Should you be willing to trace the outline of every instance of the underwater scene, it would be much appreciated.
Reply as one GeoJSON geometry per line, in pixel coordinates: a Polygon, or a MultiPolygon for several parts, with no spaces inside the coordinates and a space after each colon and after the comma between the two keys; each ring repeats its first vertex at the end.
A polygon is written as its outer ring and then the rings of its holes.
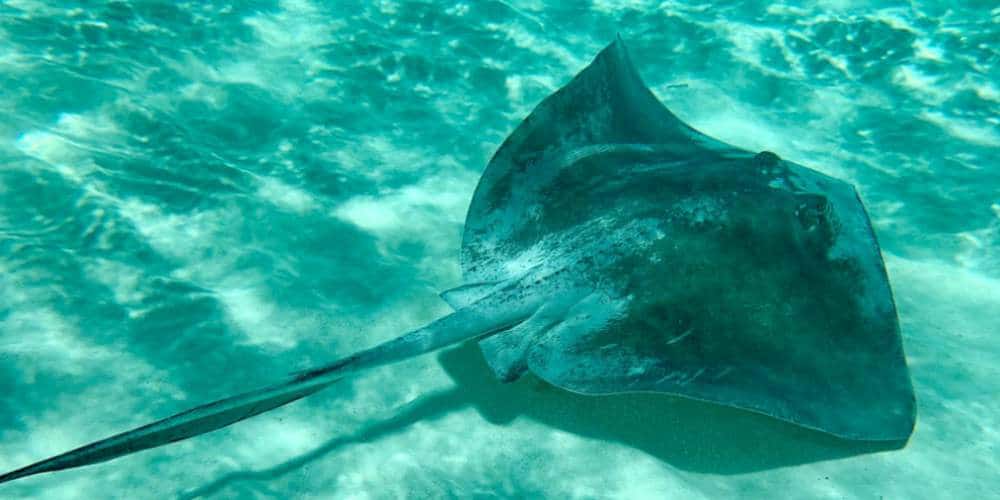
{"type": "Polygon", "coordinates": [[[1000,498],[1000,48],[1000,8],[993,2],[815,0],[800,2],[666,0],[268,1],[222,2],[1,0],[0,10],[0,498],[6,499],[763,498],[870,499],[1000,498]]]}

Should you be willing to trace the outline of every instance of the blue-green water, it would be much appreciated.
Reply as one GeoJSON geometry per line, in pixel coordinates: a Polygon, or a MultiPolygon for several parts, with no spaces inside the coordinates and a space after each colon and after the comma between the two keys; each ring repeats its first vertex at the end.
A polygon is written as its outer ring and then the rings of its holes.
{"type": "Polygon", "coordinates": [[[1,498],[214,498],[607,497],[985,498],[1000,495],[1000,362],[1000,64],[1000,10],[992,3],[819,1],[788,5],[759,2],[467,2],[240,2],[233,5],[161,2],[54,2],[5,0],[0,6],[0,454],[3,471],[212,399],[267,383],[397,335],[449,311],[436,292],[459,284],[458,250],[464,213],[480,173],[496,147],[538,101],[566,82],[620,31],[645,81],[678,116],[712,136],[752,150],[765,149],[856,184],[871,214],[893,285],[919,407],[917,430],[904,450],[871,453],[761,418],[692,402],[639,397],[585,398],[560,393],[530,380],[507,386],[491,381],[475,350],[461,349],[372,372],[300,403],[200,438],[95,466],[0,485],[1,498]]]}

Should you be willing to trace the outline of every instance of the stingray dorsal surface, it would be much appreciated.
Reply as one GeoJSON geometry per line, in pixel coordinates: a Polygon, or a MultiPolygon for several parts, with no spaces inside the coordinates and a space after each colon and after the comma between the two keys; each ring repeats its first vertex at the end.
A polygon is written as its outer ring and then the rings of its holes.
{"type": "Polygon", "coordinates": [[[587,395],[647,391],[668,393],[758,412],[852,440],[904,440],[912,433],[916,405],[902,346],[896,310],[881,254],[864,208],[852,185],[766,152],[753,153],[717,141],[683,123],[651,93],[633,66],[619,38],[565,86],[541,102],[503,143],[484,172],[469,208],[462,245],[462,269],[466,283],[526,283],[530,270],[550,266],[545,279],[567,281],[559,290],[583,289],[587,292],[529,331],[524,328],[483,341],[486,360],[507,380],[527,369],[556,386],[587,395]],[[529,335],[527,342],[502,335],[529,335]]]}

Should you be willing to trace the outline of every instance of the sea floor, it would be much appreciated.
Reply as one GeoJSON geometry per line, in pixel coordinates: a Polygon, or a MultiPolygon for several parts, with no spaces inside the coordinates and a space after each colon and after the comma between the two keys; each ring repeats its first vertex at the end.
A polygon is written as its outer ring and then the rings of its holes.
{"type": "Polygon", "coordinates": [[[538,102],[570,78],[620,32],[646,82],[679,117],[709,135],[754,151],[764,149],[855,184],[872,217],[894,292],[918,405],[918,426],[905,448],[849,443],[746,412],[666,396],[626,395],[595,398],[568,394],[529,377],[511,385],[495,382],[473,344],[365,373],[304,401],[202,437],[103,464],[0,484],[1,498],[862,498],[1000,498],[1000,313],[1000,10],[984,2],[685,2],[359,2],[259,1],[225,4],[123,1],[102,3],[8,0],[0,4],[0,395],[0,469],[8,470],[213,399],[273,382],[413,329],[450,311],[436,293],[460,284],[458,250],[465,211],[483,167],[503,139],[538,102]]]}

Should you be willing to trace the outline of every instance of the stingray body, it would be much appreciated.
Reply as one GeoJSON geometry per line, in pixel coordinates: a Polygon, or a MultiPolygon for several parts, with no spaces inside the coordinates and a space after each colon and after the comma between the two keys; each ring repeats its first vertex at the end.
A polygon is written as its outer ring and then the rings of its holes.
{"type": "Polygon", "coordinates": [[[487,362],[498,377],[509,382],[529,371],[554,385],[575,392],[593,395],[641,391],[667,393],[750,410],[851,440],[906,440],[913,430],[915,406],[894,305],[880,252],[861,201],[851,185],[765,152],[753,153],[716,141],[681,122],[645,87],[619,38],[567,85],[543,101],[500,147],[481,178],[468,212],[461,252],[464,285],[441,294],[456,312],[399,338],[297,376],[285,383],[213,402],[2,475],[0,481],[95,463],[212,431],[307,396],[354,372],[397,361],[477,337],[487,362]]]}

